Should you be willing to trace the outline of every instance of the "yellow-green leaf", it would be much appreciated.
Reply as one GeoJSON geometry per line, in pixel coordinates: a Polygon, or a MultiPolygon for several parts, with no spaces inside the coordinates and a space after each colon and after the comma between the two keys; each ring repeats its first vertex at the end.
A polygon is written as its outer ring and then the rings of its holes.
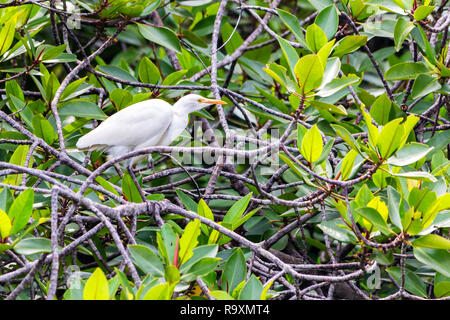
{"type": "Polygon", "coordinates": [[[7,238],[10,234],[11,229],[12,225],[10,220],[8,216],[4,211],[0,209],[0,234],[1,240],[3,240],[7,238]]]}
{"type": "Polygon", "coordinates": [[[109,300],[109,287],[107,279],[103,272],[100,268],[97,268],[87,281],[83,293],[83,300],[109,300]]]}
{"type": "Polygon", "coordinates": [[[315,124],[313,127],[309,129],[303,138],[301,146],[301,152],[303,156],[307,161],[311,163],[319,159],[323,149],[323,142],[322,137],[320,131],[315,124]]]}
{"type": "Polygon", "coordinates": [[[324,68],[321,61],[320,57],[314,54],[310,54],[303,57],[299,59],[295,66],[294,71],[302,94],[306,94],[311,91],[319,87],[321,83],[323,78],[324,68]]]}
{"type": "Polygon", "coordinates": [[[187,261],[188,259],[192,257],[193,253],[193,249],[195,248],[198,243],[197,239],[200,234],[200,227],[201,221],[197,219],[188,223],[185,228],[183,235],[180,240],[180,245],[179,256],[180,258],[179,263],[180,265],[187,261]]]}

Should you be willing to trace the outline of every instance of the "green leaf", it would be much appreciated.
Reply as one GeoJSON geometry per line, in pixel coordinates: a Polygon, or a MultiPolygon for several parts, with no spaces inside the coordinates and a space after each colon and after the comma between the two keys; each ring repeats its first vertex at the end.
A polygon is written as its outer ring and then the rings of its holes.
{"type": "Polygon", "coordinates": [[[86,283],[83,293],[83,300],[109,300],[109,288],[108,281],[102,270],[100,268],[96,268],[94,272],[90,277],[86,283]]]}
{"type": "Polygon", "coordinates": [[[133,180],[128,172],[125,172],[122,181],[122,189],[123,195],[127,198],[129,202],[133,202],[138,203],[143,202],[143,200],[133,180]]]}
{"type": "Polygon", "coordinates": [[[177,195],[180,199],[183,204],[187,210],[194,212],[197,212],[198,208],[197,204],[187,195],[182,191],[178,189],[175,189],[177,195]]]}
{"type": "Polygon", "coordinates": [[[189,222],[186,226],[183,234],[179,242],[180,246],[179,255],[180,259],[179,260],[179,265],[185,262],[191,258],[193,254],[193,249],[197,246],[198,242],[197,238],[200,234],[200,226],[201,222],[197,219],[189,222]]]}
{"type": "Polygon", "coordinates": [[[377,146],[381,156],[383,159],[387,159],[389,156],[395,152],[400,144],[403,132],[403,127],[399,123],[403,121],[402,117],[391,121],[384,126],[381,131],[377,141],[377,146]]]}
{"type": "MultiPolygon", "coordinates": [[[[16,149],[11,156],[9,163],[20,166],[24,166],[25,164],[26,158],[29,151],[30,146],[28,145],[21,145],[16,148],[16,149]]],[[[22,181],[22,174],[15,174],[13,175],[8,175],[6,179],[2,183],[13,185],[20,185],[22,181]]],[[[32,161],[30,161],[30,166],[32,166],[32,161]]]]}
{"type": "Polygon", "coordinates": [[[328,40],[332,39],[336,33],[337,29],[338,29],[339,19],[338,13],[336,8],[333,4],[329,6],[320,11],[315,20],[315,24],[316,24],[324,31],[326,35],[328,40]]]}
{"type": "Polygon", "coordinates": [[[225,291],[221,290],[214,290],[209,292],[209,294],[217,300],[234,300],[234,298],[225,291]]]}
{"type": "Polygon", "coordinates": [[[192,281],[198,278],[199,277],[205,276],[211,272],[216,268],[219,263],[221,259],[219,258],[210,257],[206,257],[201,259],[193,264],[189,269],[189,273],[182,276],[182,280],[185,281],[192,281]]]}
{"type": "Polygon", "coordinates": [[[160,259],[152,250],[145,246],[141,245],[128,245],[129,253],[130,251],[131,258],[136,265],[147,275],[149,274],[155,277],[164,277],[164,265],[160,259]]]}
{"type": "Polygon", "coordinates": [[[221,284],[222,282],[222,289],[227,291],[229,293],[233,292],[233,291],[238,284],[245,280],[247,271],[246,261],[243,253],[241,249],[238,247],[228,259],[225,265],[222,275],[221,284]]]}
{"type": "Polygon", "coordinates": [[[353,232],[341,226],[343,224],[341,219],[337,219],[332,220],[328,221],[325,221],[321,222],[318,226],[323,232],[335,239],[342,242],[351,243],[356,243],[357,239],[353,232]]]}
{"type": "Polygon", "coordinates": [[[357,213],[364,217],[366,219],[385,235],[390,235],[393,233],[392,231],[388,226],[386,222],[378,211],[373,208],[369,207],[362,207],[364,208],[360,208],[356,209],[357,213]]]}
{"type": "Polygon", "coordinates": [[[175,33],[171,30],[167,28],[163,27],[155,27],[142,24],[138,23],[138,29],[142,36],[148,40],[158,44],[165,47],[178,53],[182,53],[180,44],[178,39],[175,33]]]}
{"type": "Polygon", "coordinates": [[[223,219],[223,223],[227,223],[231,225],[238,223],[246,209],[252,196],[252,193],[250,193],[243,197],[233,204],[231,208],[228,210],[223,219]]]}
{"type": "Polygon", "coordinates": [[[403,44],[403,43],[415,26],[413,22],[408,21],[402,18],[399,18],[395,26],[394,33],[394,38],[395,48],[397,52],[402,48],[403,44]]]}
{"type": "MultiPolygon", "coordinates": [[[[405,289],[409,292],[413,294],[424,298],[428,297],[425,284],[421,278],[417,274],[406,268],[405,271],[405,289]]],[[[394,266],[396,267],[390,267],[385,270],[394,278],[394,280],[400,285],[402,281],[402,272],[400,267],[394,266]]]]}
{"type": "Polygon", "coordinates": [[[361,106],[361,111],[363,115],[366,125],[368,129],[368,133],[370,145],[374,148],[375,148],[378,140],[379,135],[379,131],[377,127],[372,123],[373,120],[369,113],[367,113],[365,109],[361,106]]]}
{"type": "Polygon", "coordinates": [[[98,69],[103,72],[110,75],[122,80],[132,82],[137,82],[136,78],[129,73],[123,69],[115,66],[101,65],[102,66],[98,66],[98,69]]]}
{"type": "Polygon", "coordinates": [[[308,130],[302,140],[301,147],[301,153],[304,158],[310,163],[314,162],[320,158],[323,148],[323,142],[321,134],[316,124],[308,130]]]}
{"type": "Polygon", "coordinates": [[[430,148],[428,145],[412,142],[405,145],[399,150],[393,156],[388,159],[386,163],[396,166],[405,166],[414,163],[418,161],[424,157],[435,148],[433,147],[430,148]]]}
{"type": "Polygon", "coordinates": [[[383,126],[389,122],[389,115],[391,110],[392,102],[388,97],[387,94],[384,93],[375,100],[371,108],[369,113],[378,124],[383,126]]]}
{"type": "Polygon", "coordinates": [[[400,210],[402,198],[400,193],[391,186],[387,186],[388,204],[388,210],[390,219],[394,225],[398,227],[399,229],[403,231],[403,228],[401,220],[400,210]]]}
{"type": "Polygon", "coordinates": [[[367,36],[361,35],[351,35],[345,37],[337,43],[334,49],[333,56],[340,57],[341,57],[358,49],[362,46],[364,46],[367,42],[367,36]]]}
{"type": "Polygon", "coordinates": [[[297,17],[286,11],[280,9],[276,9],[279,17],[286,26],[292,33],[300,44],[302,44],[302,46],[306,48],[307,46],[303,33],[302,29],[297,18],[297,17]]]}
{"type": "Polygon", "coordinates": [[[414,248],[415,247],[422,247],[440,249],[446,250],[450,250],[450,240],[447,239],[435,234],[428,234],[414,240],[411,242],[414,248]]]}
{"type": "Polygon", "coordinates": [[[306,34],[306,43],[307,43],[310,50],[316,53],[328,42],[326,33],[316,24],[312,24],[307,27],[306,34]]]}
{"type": "Polygon", "coordinates": [[[124,89],[116,88],[110,94],[110,99],[111,101],[118,111],[123,109],[130,105],[132,103],[133,99],[133,98],[132,94],[128,91],[124,89]]]}
{"type": "Polygon", "coordinates": [[[302,57],[295,65],[294,72],[302,95],[304,95],[315,89],[319,87],[321,83],[323,78],[324,68],[318,56],[313,54],[302,57]]]}
{"type": "Polygon", "coordinates": [[[4,211],[0,209],[0,240],[2,241],[7,238],[9,237],[12,225],[11,226],[11,221],[8,216],[4,211]]]}
{"type": "Polygon", "coordinates": [[[354,149],[360,153],[359,147],[358,144],[349,131],[342,126],[333,124],[331,124],[331,126],[342,139],[353,149],[354,149]]]}
{"type": "MultiPolygon", "coordinates": [[[[198,215],[206,218],[212,221],[214,221],[214,217],[212,211],[203,199],[200,199],[199,203],[198,204],[198,209],[197,213],[198,215]]],[[[207,226],[203,224],[201,224],[201,228],[204,233],[209,236],[210,232],[210,228],[207,226]]]]}
{"type": "Polygon", "coordinates": [[[347,179],[350,175],[353,170],[353,167],[356,157],[359,154],[353,149],[351,149],[346,155],[342,161],[341,170],[341,177],[343,181],[347,179]]]}
{"type": "Polygon", "coordinates": [[[211,245],[207,245],[197,246],[197,247],[193,249],[193,254],[191,258],[181,265],[179,269],[183,276],[182,278],[184,279],[184,275],[188,274],[192,271],[190,271],[194,264],[204,258],[215,258],[218,251],[218,246],[214,244],[211,245]]]}
{"type": "Polygon", "coordinates": [[[348,76],[343,76],[340,78],[336,78],[331,81],[328,83],[322,88],[317,92],[317,95],[321,97],[328,97],[351,85],[353,85],[359,83],[360,79],[359,77],[353,74],[349,74],[348,76]]]}
{"type": "Polygon", "coordinates": [[[239,300],[260,300],[261,295],[264,289],[262,284],[260,280],[256,278],[256,277],[253,273],[250,278],[244,286],[241,291],[239,295],[239,300]]]}
{"type": "Polygon", "coordinates": [[[284,56],[289,65],[289,67],[291,71],[292,77],[295,78],[295,68],[296,64],[299,59],[299,57],[296,51],[287,41],[282,38],[278,38],[278,41],[282,50],[284,56]]]}
{"type": "Polygon", "coordinates": [[[157,237],[158,249],[166,264],[168,265],[173,263],[174,259],[175,251],[175,247],[177,240],[177,235],[174,231],[170,224],[166,223],[161,228],[160,232],[157,233],[157,237]]]}
{"type": "Polygon", "coordinates": [[[48,253],[52,252],[52,247],[51,240],[46,238],[38,237],[34,238],[27,238],[19,241],[14,247],[14,252],[15,250],[18,254],[29,255],[40,253],[48,253]]]}
{"type": "Polygon", "coordinates": [[[420,62],[403,62],[395,65],[389,68],[385,73],[385,79],[389,81],[406,80],[411,80],[416,79],[418,75],[430,72],[424,63],[420,62]]]}
{"type": "Polygon", "coordinates": [[[420,5],[422,6],[417,7],[414,12],[414,19],[417,21],[423,20],[424,19],[434,10],[435,6],[424,5],[420,5]]]}
{"type": "MultiPolygon", "coordinates": [[[[170,74],[163,80],[162,85],[176,85],[184,76],[188,71],[189,70],[179,70],[181,71],[176,71],[170,74]]],[[[165,91],[166,90],[161,90],[161,92],[165,91]]]]}
{"type": "Polygon", "coordinates": [[[81,118],[95,119],[99,120],[103,120],[107,118],[106,114],[95,104],[93,102],[86,100],[71,100],[71,101],[63,104],[59,111],[60,116],[73,116],[81,118]]]}
{"type": "Polygon", "coordinates": [[[11,236],[22,230],[26,226],[30,219],[32,213],[32,209],[34,201],[34,190],[30,188],[24,191],[15,199],[10,208],[8,215],[12,223],[11,236]]]}
{"type": "Polygon", "coordinates": [[[157,84],[161,77],[159,70],[155,65],[149,58],[145,57],[143,57],[139,63],[138,72],[140,80],[144,83],[155,84],[157,84]]]}
{"type": "Polygon", "coordinates": [[[431,248],[415,247],[413,251],[415,258],[421,262],[447,277],[450,277],[450,254],[447,250],[443,250],[431,248]]]}
{"type": "Polygon", "coordinates": [[[433,290],[434,294],[437,298],[446,297],[450,296],[450,277],[447,277],[439,273],[437,273],[434,279],[434,286],[433,290]]]}
{"type": "Polygon", "coordinates": [[[437,91],[441,89],[441,84],[440,84],[438,79],[430,75],[426,74],[420,74],[416,79],[414,82],[412,89],[411,96],[412,99],[417,99],[424,96],[437,91]]]}
{"type": "Polygon", "coordinates": [[[17,17],[18,16],[14,15],[13,18],[8,20],[2,28],[0,32],[0,55],[2,55],[10,48],[12,43],[14,39],[15,29],[17,17]]]}
{"type": "Polygon", "coordinates": [[[410,179],[423,181],[432,182],[432,183],[437,182],[437,180],[434,176],[427,172],[417,171],[409,171],[411,172],[394,173],[390,172],[390,175],[397,177],[400,177],[410,179]]]}
{"type": "Polygon", "coordinates": [[[177,284],[180,280],[180,273],[177,267],[173,265],[168,265],[165,270],[165,274],[164,274],[166,281],[170,284],[177,284]]]}
{"type": "Polygon", "coordinates": [[[52,145],[55,140],[56,140],[57,136],[53,127],[47,119],[42,116],[42,114],[38,114],[34,116],[32,121],[35,135],[40,138],[41,138],[50,145],[52,145]]]}
{"type": "Polygon", "coordinates": [[[171,295],[170,285],[167,283],[161,283],[163,284],[158,284],[148,290],[143,299],[144,300],[169,300],[171,295]]]}

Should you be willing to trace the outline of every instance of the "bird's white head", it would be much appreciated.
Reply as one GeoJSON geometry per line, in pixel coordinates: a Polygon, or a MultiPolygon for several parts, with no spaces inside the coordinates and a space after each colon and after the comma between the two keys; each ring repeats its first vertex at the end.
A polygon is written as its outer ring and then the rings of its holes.
{"type": "Polygon", "coordinates": [[[221,100],[211,99],[205,98],[197,94],[190,94],[181,98],[174,104],[174,108],[178,111],[188,114],[204,108],[209,105],[216,104],[225,104],[227,103],[221,100]]]}

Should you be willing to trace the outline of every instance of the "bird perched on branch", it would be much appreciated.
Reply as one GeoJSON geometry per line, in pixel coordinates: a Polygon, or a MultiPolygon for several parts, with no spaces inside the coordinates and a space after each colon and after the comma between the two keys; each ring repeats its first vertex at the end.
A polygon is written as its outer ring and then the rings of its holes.
{"type": "MultiPolygon", "coordinates": [[[[221,100],[208,99],[196,94],[190,94],[181,98],[172,106],[168,103],[160,99],[152,99],[140,102],[129,106],[114,114],[104,121],[96,128],[79,139],[76,145],[78,149],[105,149],[110,156],[119,156],[132,151],[154,146],[167,146],[181,134],[188,124],[190,113],[197,111],[209,105],[216,104],[226,104],[221,100]]],[[[129,166],[138,160],[136,158],[128,162],[129,166]]]]}

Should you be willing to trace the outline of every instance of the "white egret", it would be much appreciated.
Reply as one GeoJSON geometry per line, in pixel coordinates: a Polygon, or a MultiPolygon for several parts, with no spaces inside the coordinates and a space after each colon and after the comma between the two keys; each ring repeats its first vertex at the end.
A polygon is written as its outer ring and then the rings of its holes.
{"type": "MultiPolygon", "coordinates": [[[[160,99],[152,99],[140,102],[129,106],[112,115],[104,121],[96,128],[80,138],[76,145],[78,149],[105,149],[110,156],[118,156],[136,150],[154,146],[167,146],[181,134],[188,124],[189,118],[189,114],[212,104],[226,104],[221,100],[208,99],[196,94],[190,94],[181,98],[172,106],[168,103],[160,99]]],[[[136,158],[128,162],[130,166],[140,158],[136,158]]]]}

